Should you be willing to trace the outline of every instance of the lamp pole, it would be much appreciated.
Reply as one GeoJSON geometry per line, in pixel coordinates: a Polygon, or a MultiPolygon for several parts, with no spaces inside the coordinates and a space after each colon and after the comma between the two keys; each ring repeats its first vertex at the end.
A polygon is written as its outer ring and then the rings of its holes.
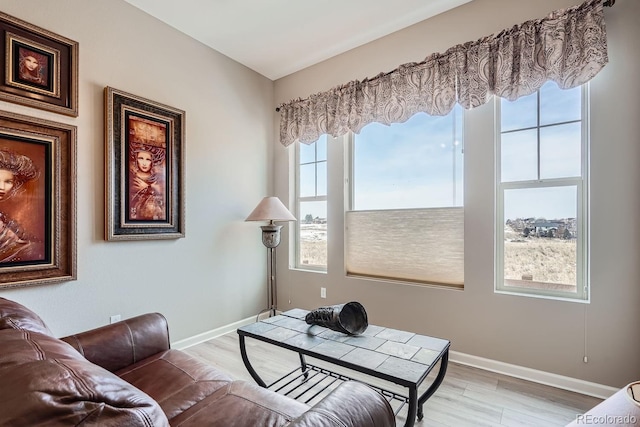
{"type": "Polygon", "coordinates": [[[277,288],[276,275],[277,271],[276,254],[276,248],[280,242],[281,233],[282,226],[274,224],[272,219],[269,225],[261,226],[262,232],[262,242],[267,248],[267,260],[268,272],[267,276],[268,294],[268,309],[262,312],[269,310],[269,316],[275,316],[277,308],[277,288]]]}

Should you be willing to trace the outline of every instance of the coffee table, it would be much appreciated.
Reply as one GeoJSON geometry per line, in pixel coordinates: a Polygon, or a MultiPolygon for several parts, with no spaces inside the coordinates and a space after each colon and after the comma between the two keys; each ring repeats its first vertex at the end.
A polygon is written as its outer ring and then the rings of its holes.
{"type": "Polygon", "coordinates": [[[408,405],[405,427],[410,427],[423,418],[423,404],[438,389],[446,373],[450,343],[448,340],[372,325],[361,335],[351,336],[316,325],[308,325],[304,320],[308,310],[293,309],[276,316],[241,327],[237,331],[242,359],[250,375],[260,386],[278,391],[303,401],[308,402],[330,387],[334,382],[352,380],[350,376],[308,363],[305,355],[341,367],[408,388],[407,396],[369,383],[389,400],[400,402],[396,415],[404,406],[408,405]],[[262,379],[251,365],[247,353],[245,340],[248,337],[296,352],[299,356],[300,366],[268,385],[262,379]],[[424,393],[418,396],[419,387],[439,361],[439,369],[436,377],[424,393]]]}

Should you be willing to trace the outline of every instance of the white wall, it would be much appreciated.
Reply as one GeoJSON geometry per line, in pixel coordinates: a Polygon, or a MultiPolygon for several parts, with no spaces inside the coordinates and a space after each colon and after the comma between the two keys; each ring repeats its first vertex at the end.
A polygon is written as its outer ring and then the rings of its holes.
{"type": "Polygon", "coordinates": [[[245,223],[244,219],[270,189],[273,128],[273,82],[180,33],[121,0],[0,0],[1,11],[79,42],[79,118],[73,118],[4,102],[0,104],[1,109],[78,126],[78,183],[77,188],[78,280],[66,283],[0,291],[0,296],[21,302],[40,314],[56,335],[60,336],[108,323],[110,314],[120,314],[125,318],[151,311],[161,312],[168,317],[172,341],[176,341],[251,316],[266,305],[265,282],[265,252],[256,223],[245,223]],[[107,242],[103,239],[104,219],[104,135],[103,88],[110,86],[186,111],[186,238],[171,241],[107,242]]]}
{"type": "MultiPolygon", "coordinates": [[[[610,63],[591,83],[591,303],[587,304],[494,294],[494,285],[494,193],[493,110],[490,104],[468,112],[465,119],[465,241],[466,259],[464,292],[345,277],[343,263],[343,213],[341,204],[329,206],[329,268],[326,275],[287,269],[285,260],[280,263],[280,308],[296,307],[309,308],[356,299],[366,306],[371,322],[450,339],[455,351],[601,384],[618,387],[640,378],[638,316],[640,301],[640,231],[636,223],[640,212],[640,144],[639,70],[640,28],[635,21],[640,14],[640,1],[618,0],[614,7],[605,10],[608,31],[610,63]],[[320,299],[319,286],[327,287],[328,299],[320,299]],[[588,364],[583,362],[583,355],[588,355],[588,364]]],[[[529,19],[541,18],[553,10],[578,4],[576,0],[515,1],[511,0],[476,0],[458,8],[276,81],[275,88],[276,103],[310,95],[350,81],[389,71],[403,63],[422,60],[431,53],[444,51],[453,45],[480,38],[529,19]]],[[[290,174],[288,164],[292,148],[285,149],[275,141],[275,191],[285,201],[289,195],[290,174]]],[[[329,191],[341,191],[342,177],[330,176],[329,191]]],[[[329,161],[343,161],[342,149],[330,148],[329,161]]],[[[278,251],[285,253],[289,249],[286,242],[278,251]]],[[[274,112],[274,122],[279,124],[279,117],[274,112]]]]}

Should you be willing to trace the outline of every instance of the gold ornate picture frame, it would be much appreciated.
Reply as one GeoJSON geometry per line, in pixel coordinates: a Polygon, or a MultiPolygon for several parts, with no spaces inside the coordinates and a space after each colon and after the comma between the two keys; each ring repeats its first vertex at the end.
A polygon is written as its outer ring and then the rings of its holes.
{"type": "Polygon", "coordinates": [[[78,43],[74,41],[11,16],[0,12],[0,53],[5,65],[0,68],[0,99],[41,109],[76,117],[78,112],[78,43]]]}
{"type": "Polygon", "coordinates": [[[7,112],[0,111],[0,290],[5,288],[63,282],[76,279],[76,141],[77,130],[74,126],[7,112]]]}
{"type": "Polygon", "coordinates": [[[106,86],[105,91],[105,149],[106,169],[105,188],[106,197],[105,240],[132,240],[175,239],[185,237],[184,222],[184,172],[185,112],[175,108],[106,86]]]}

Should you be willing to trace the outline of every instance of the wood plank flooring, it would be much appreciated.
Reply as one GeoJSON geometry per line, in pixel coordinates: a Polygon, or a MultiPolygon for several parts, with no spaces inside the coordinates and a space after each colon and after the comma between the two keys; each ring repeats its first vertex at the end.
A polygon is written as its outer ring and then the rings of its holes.
{"type": "MultiPolygon", "coordinates": [[[[501,426],[528,426],[539,427],[564,426],[575,419],[576,415],[583,413],[599,403],[599,399],[450,362],[444,381],[439,389],[424,405],[424,420],[415,423],[415,427],[438,426],[464,427],[501,426]]],[[[233,332],[186,349],[187,353],[221,369],[235,378],[253,382],[241,359],[237,334],[233,332]]],[[[248,338],[246,342],[248,355],[255,369],[268,384],[300,365],[296,353],[248,338]]],[[[401,387],[344,370],[339,372],[392,391],[406,392],[401,387]]],[[[404,426],[406,407],[398,413],[396,420],[398,426],[404,426]]],[[[308,358],[309,362],[339,371],[335,366],[308,358]]],[[[424,390],[430,384],[437,371],[437,366],[424,383],[424,390]]]]}

